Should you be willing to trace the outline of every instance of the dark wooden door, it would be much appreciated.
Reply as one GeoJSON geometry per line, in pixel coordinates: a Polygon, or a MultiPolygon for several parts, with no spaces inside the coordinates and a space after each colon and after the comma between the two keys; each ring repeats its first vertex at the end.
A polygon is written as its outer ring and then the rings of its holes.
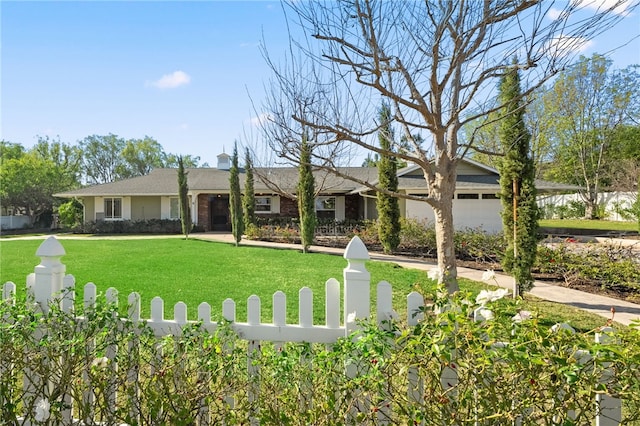
{"type": "Polygon", "coordinates": [[[231,230],[230,214],[229,209],[229,194],[218,194],[210,197],[210,204],[209,208],[210,214],[210,229],[213,231],[225,231],[230,232],[231,230]]]}

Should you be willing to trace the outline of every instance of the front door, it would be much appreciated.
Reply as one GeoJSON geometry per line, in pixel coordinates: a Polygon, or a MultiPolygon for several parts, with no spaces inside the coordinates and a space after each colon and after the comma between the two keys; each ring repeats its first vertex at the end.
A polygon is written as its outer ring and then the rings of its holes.
{"type": "Polygon", "coordinates": [[[211,231],[231,232],[231,226],[229,206],[229,194],[218,194],[209,196],[210,227],[211,231]]]}

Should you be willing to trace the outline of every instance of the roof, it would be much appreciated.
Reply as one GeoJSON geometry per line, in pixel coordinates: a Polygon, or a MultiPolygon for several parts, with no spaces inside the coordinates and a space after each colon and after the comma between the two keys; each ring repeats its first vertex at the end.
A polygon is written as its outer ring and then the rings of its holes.
{"type": "MultiPolygon", "coordinates": [[[[456,189],[459,191],[488,191],[499,192],[500,188],[500,176],[498,170],[486,165],[470,159],[465,158],[460,161],[459,172],[456,179],[456,189]]],[[[421,169],[418,165],[412,164],[402,169],[398,170],[398,187],[400,191],[427,191],[427,184],[421,169]]],[[[578,186],[552,182],[536,179],[535,184],[538,193],[570,191],[576,191],[582,188],[578,186]]],[[[370,187],[358,186],[352,193],[363,193],[371,191],[370,187]]],[[[377,175],[375,179],[370,181],[374,185],[378,183],[377,175]]]]}
{"type": "MultiPolygon", "coordinates": [[[[178,195],[177,169],[162,168],[152,170],[150,174],[110,183],[102,184],[54,194],[55,196],[65,198],[95,196],[174,196],[178,195]]],[[[457,178],[457,190],[491,191],[498,192],[500,188],[498,171],[489,167],[465,158],[466,166],[457,178]]],[[[230,171],[213,168],[186,168],[189,193],[228,193],[230,171]]],[[[282,167],[278,168],[255,168],[254,193],[273,193],[274,191],[261,180],[261,176],[286,192],[294,192],[298,181],[298,169],[294,167],[282,167]]],[[[368,192],[368,188],[325,171],[314,171],[316,186],[322,188],[322,193],[329,194],[349,193],[354,194],[368,192]]],[[[405,191],[422,191],[428,188],[420,168],[414,164],[398,171],[399,181],[399,189],[405,191]]],[[[377,167],[345,167],[338,170],[344,174],[374,184],[378,182],[377,167]]],[[[540,193],[580,190],[579,186],[562,184],[540,180],[535,180],[536,188],[540,193]]],[[[240,169],[240,186],[244,187],[245,171],[240,169]]]]}
{"type": "MultiPolygon", "coordinates": [[[[95,196],[173,196],[178,194],[177,169],[167,168],[153,169],[148,175],[136,177],[115,182],[102,184],[54,194],[55,196],[65,198],[95,196]]],[[[186,168],[189,193],[229,193],[230,171],[213,168],[186,168]]],[[[256,168],[254,175],[254,192],[259,193],[263,192],[268,193],[274,192],[258,177],[263,176],[271,182],[279,186],[283,191],[294,192],[298,181],[298,168],[256,168]]],[[[323,188],[323,193],[347,193],[353,191],[357,186],[355,182],[321,171],[315,171],[316,186],[323,188]]],[[[377,168],[349,167],[340,169],[343,173],[370,181],[377,177],[377,168]]],[[[240,170],[240,186],[244,187],[245,175],[244,170],[240,170]]]]}

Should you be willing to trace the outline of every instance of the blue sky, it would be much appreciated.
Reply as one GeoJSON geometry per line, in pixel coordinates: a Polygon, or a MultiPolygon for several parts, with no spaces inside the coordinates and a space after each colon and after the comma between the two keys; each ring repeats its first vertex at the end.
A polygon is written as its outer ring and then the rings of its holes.
{"type": "MultiPolygon", "coordinates": [[[[271,54],[276,56],[287,48],[287,36],[281,7],[278,1],[202,1],[184,2],[138,1],[127,2],[13,1],[2,0],[0,4],[1,30],[1,117],[0,138],[29,147],[35,143],[38,135],[53,137],[72,144],[90,135],[115,134],[126,139],[153,136],[169,153],[193,155],[215,167],[216,156],[224,150],[230,154],[234,141],[250,130],[255,116],[250,97],[260,105],[269,72],[258,46],[263,37],[271,54]]],[[[640,63],[640,18],[637,11],[611,30],[591,42],[582,54],[609,53],[616,69],[640,63]]]]}

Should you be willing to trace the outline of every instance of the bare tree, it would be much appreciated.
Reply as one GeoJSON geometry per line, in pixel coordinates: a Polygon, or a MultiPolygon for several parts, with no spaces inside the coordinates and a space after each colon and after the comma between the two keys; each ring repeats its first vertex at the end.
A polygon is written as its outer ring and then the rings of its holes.
{"type": "Polygon", "coordinates": [[[377,191],[388,192],[371,182],[350,175],[340,168],[355,152],[391,154],[377,144],[376,134],[385,123],[376,122],[376,109],[382,100],[390,103],[393,120],[405,136],[405,148],[401,150],[391,147],[394,156],[421,167],[429,192],[423,197],[400,193],[388,194],[427,202],[435,211],[439,274],[450,293],[458,290],[454,240],[452,201],[455,189],[457,163],[473,145],[473,136],[464,144],[458,142],[458,132],[465,123],[501,109],[494,96],[497,83],[512,64],[512,58],[517,57],[516,67],[521,71],[522,96],[526,96],[573,60],[573,52],[587,40],[609,28],[623,17],[620,8],[634,6],[623,1],[613,7],[590,8],[593,2],[520,0],[416,1],[352,0],[329,2],[291,0],[283,6],[290,28],[290,50],[286,60],[276,62],[265,49],[265,56],[273,71],[273,77],[268,85],[262,124],[265,144],[282,161],[299,162],[301,135],[307,133],[312,146],[313,165],[377,191]],[[431,139],[419,144],[414,134],[429,134],[431,139]]]}

